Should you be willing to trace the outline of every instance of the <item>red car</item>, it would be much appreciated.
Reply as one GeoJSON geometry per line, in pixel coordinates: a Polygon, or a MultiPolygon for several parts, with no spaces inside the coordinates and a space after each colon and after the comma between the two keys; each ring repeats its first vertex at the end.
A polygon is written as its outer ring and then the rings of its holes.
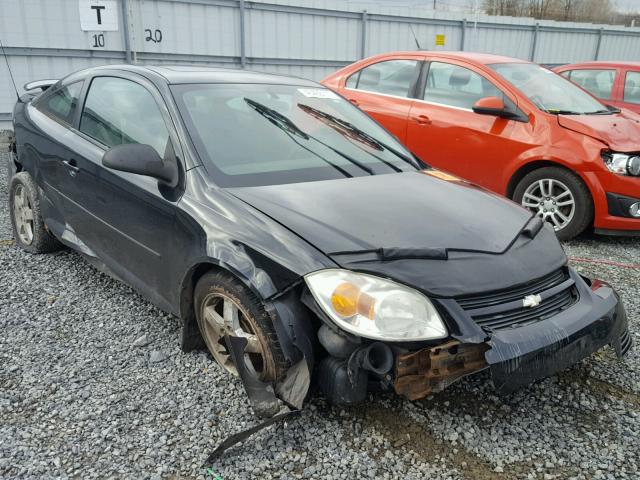
{"type": "Polygon", "coordinates": [[[584,90],[557,74],[536,64],[508,57],[460,52],[398,52],[371,57],[348,66],[329,76],[322,83],[340,93],[369,114],[394,134],[419,157],[430,164],[513,199],[551,223],[561,239],[570,239],[591,226],[599,233],[640,235],[640,115],[606,106],[584,90]]]}
{"type": "Polygon", "coordinates": [[[640,62],[608,62],[600,61],[565,65],[553,69],[555,71],[579,85],[604,102],[620,108],[626,108],[640,114],[640,62]]]}

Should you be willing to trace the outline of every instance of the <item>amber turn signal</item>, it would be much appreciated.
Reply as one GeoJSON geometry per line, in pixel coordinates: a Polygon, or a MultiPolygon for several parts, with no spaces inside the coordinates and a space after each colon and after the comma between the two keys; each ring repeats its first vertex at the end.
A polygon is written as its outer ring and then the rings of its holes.
{"type": "Polygon", "coordinates": [[[360,288],[353,284],[344,282],[337,286],[331,297],[331,303],[335,312],[343,318],[348,318],[358,314],[373,320],[375,303],[375,299],[364,292],[362,292],[360,288]]]}

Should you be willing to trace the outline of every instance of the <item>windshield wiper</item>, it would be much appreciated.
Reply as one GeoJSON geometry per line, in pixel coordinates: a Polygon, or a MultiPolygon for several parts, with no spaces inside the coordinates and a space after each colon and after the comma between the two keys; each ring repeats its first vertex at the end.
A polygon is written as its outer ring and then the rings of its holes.
{"type": "Polygon", "coordinates": [[[586,112],[581,112],[569,110],[555,109],[546,109],[545,111],[552,114],[561,115],[604,115],[616,113],[620,113],[619,109],[612,110],[610,109],[603,109],[594,111],[586,112]]]}
{"type": "Polygon", "coordinates": [[[607,109],[598,110],[585,113],[588,115],[605,115],[610,114],[621,113],[621,110],[616,108],[610,108],[612,109],[607,108],[607,109]]]}
{"type": "Polygon", "coordinates": [[[327,113],[314,108],[307,105],[298,103],[298,107],[307,113],[315,117],[326,121],[339,127],[337,130],[344,129],[351,133],[350,138],[354,138],[372,146],[380,150],[384,149],[390,152],[397,157],[409,164],[415,168],[419,169],[424,168],[415,160],[405,155],[394,148],[368,134],[351,123],[327,113]]]}
{"type": "Polygon", "coordinates": [[[554,109],[545,109],[544,111],[551,114],[560,115],[579,115],[586,114],[583,112],[579,112],[570,110],[554,109]]]}
{"type": "Polygon", "coordinates": [[[341,167],[335,164],[326,158],[307,147],[303,145],[297,140],[287,131],[285,129],[285,133],[296,143],[302,148],[306,150],[320,159],[338,171],[346,177],[351,178],[354,176],[341,167]]]}
{"type": "MultiPolygon", "coordinates": [[[[292,121],[286,116],[267,106],[248,98],[244,97],[245,102],[257,112],[263,116],[273,124],[284,131],[288,134],[294,134],[307,140],[312,139],[328,148],[369,174],[373,175],[374,171],[346,154],[328,145],[303,131],[292,121]]],[[[301,147],[314,154],[347,176],[353,177],[340,167],[334,164],[325,158],[305,147],[296,141],[301,147]]]]}
{"type": "Polygon", "coordinates": [[[259,113],[276,126],[286,131],[301,137],[308,141],[309,136],[304,132],[287,117],[279,112],[251,99],[244,97],[245,102],[256,111],[259,113]]]}

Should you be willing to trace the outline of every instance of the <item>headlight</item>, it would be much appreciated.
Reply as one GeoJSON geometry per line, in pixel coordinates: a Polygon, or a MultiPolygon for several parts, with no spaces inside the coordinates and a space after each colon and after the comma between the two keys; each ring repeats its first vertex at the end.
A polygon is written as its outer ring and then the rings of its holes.
{"type": "Polygon", "coordinates": [[[628,165],[627,163],[627,170],[630,175],[635,176],[640,176],[640,156],[634,156],[629,159],[628,165]]]}
{"type": "Polygon", "coordinates": [[[328,269],[311,273],[304,278],[316,301],[326,314],[341,328],[352,333],[366,338],[391,341],[411,341],[443,338],[447,336],[447,330],[432,303],[422,294],[406,286],[374,276],[336,269],[328,269]]]}
{"type": "Polygon", "coordinates": [[[606,165],[610,171],[617,174],[635,176],[640,176],[640,156],[617,153],[605,152],[602,157],[606,165]]]}

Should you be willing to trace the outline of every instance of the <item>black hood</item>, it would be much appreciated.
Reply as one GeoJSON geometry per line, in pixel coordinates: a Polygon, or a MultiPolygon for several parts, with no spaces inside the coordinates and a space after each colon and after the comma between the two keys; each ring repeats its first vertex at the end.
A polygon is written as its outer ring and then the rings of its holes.
{"type": "Polygon", "coordinates": [[[419,172],[404,173],[302,183],[229,189],[231,193],[293,231],[344,267],[386,276],[435,294],[445,296],[504,288],[545,275],[566,261],[563,251],[553,234],[544,229],[545,234],[527,238],[519,233],[531,222],[532,213],[503,198],[465,182],[447,181],[419,172]],[[455,251],[447,260],[419,259],[386,261],[355,253],[379,249],[445,249],[455,251]]]}
{"type": "Polygon", "coordinates": [[[337,252],[365,250],[383,248],[447,248],[480,250],[496,252],[503,251],[532,216],[529,212],[498,196],[463,182],[448,182],[417,172],[400,174],[380,175],[337,180],[232,189],[233,194],[284,225],[328,255],[337,252]]]}

